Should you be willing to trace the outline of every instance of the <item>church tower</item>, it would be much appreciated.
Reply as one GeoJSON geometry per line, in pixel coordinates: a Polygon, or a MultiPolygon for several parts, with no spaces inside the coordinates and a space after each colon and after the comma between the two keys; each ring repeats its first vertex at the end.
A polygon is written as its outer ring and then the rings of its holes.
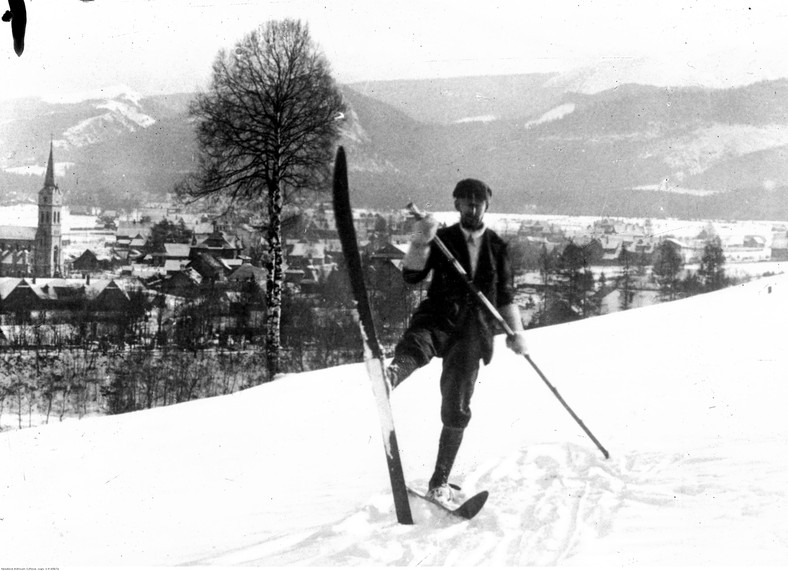
{"type": "Polygon", "coordinates": [[[38,192],[38,222],[36,236],[34,275],[38,277],[52,277],[61,275],[62,255],[61,217],[63,200],[61,191],[55,183],[54,176],[53,143],[51,142],[50,151],[43,188],[38,192]]]}

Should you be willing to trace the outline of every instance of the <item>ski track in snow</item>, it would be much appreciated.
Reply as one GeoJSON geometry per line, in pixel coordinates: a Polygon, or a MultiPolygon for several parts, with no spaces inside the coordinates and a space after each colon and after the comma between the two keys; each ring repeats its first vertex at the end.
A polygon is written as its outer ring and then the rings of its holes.
{"type": "MultiPolygon", "coordinates": [[[[658,538],[666,545],[662,564],[692,564],[719,563],[720,558],[698,548],[706,544],[681,545],[689,534],[697,535],[698,528],[705,528],[705,538],[713,552],[726,551],[719,543],[730,539],[730,512],[743,517],[736,526],[738,534],[760,542],[780,541],[787,547],[785,535],[779,531],[787,506],[784,490],[773,484],[787,469],[766,459],[733,461],[725,458],[677,453],[672,455],[633,453],[606,461],[591,449],[575,445],[542,444],[528,446],[496,461],[487,462],[466,476],[463,483],[467,490],[494,489],[485,509],[471,521],[460,521],[421,501],[411,501],[415,526],[398,526],[388,493],[374,496],[363,508],[338,522],[304,533],[296,533],[192,563],[230,566],[267,565],[350,566],[373,565],[478,566],[551,566],[577,563],[573,558],[617,528],[626,527],[635,544],[626,546],[620,565],[643,564],[636,556],[639,541],[646,547],[658,538]],[[741,489],[728,489],[719,474],[734,471],[752,472],[751,486],[741,489]],[[748,523],[766,518],[774,522],[774,536],[756,538],[748,523]],[[691,519],[701,513],[702,521],[691,519]]],[[[758,561],[757,553],[737,550],[737,541],[730,550],[729,564],[780,564],[784,559],[758,561]]],[[[608,551],[600,562],[590,554],[580,560],[592,564],[611,563],[608,551]]]]}
{"type": "Polygon", "coordinates": [[[470,565],[491,564],[514,565],[548,565],[562,562],[586,533],[603,533],[620,501],[620,494],[625,487],[620,476],[612,472],[588,450],[577,446],[542,445],[528,447],[499,460],[486,463],[465,477],[462,485],[469,490],[495,489],[485,508],[473,521],[465,522],[444,513],[425,502],[411,500],[416,526],[401,526],[396,523],[389,494],[374,496],[364,508],[336,523],[322,527],[305,536],[298,534],[259,546],[198,562],[227,565],[289,564],[306,565],[364,565],[369,563],[388,565],[470,565]],[[463,549],[459,551],[454,548],[457,542],[463,542],[463,549]]]}

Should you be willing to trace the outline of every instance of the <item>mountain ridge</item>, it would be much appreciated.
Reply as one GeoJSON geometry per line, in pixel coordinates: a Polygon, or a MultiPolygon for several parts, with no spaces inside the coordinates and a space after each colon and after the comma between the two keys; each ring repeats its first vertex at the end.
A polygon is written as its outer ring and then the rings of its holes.
{"type": "MultiPolygon", "coordinates": [[[[340,143],[346,145],[356,205],[374,208],[400,208],[412,200],[439,209],[451,209],[450,191],[457,179],[472,176],[486,180],[494,190],[496,211],[569,214],[788,219],[788,170],[783,159],[788,151],[788,78],[723,89],[625,84],[589,93],[569,90],[560,73],[507,76],[373,82],[340,86],[349,107],[340,143]]],[[[59,181],[70,203],[116,208],[140,200],[158,200],[195,166],[196,146],[187,107],[193,93],[144,96],[122,89],[109,96],[58,104],[38,99],[15,100],[0,110],[0,196],[35,195],[42,181],[18,174],[22,168],[43,165],[52,139],[63,174],[59,181]]]]}

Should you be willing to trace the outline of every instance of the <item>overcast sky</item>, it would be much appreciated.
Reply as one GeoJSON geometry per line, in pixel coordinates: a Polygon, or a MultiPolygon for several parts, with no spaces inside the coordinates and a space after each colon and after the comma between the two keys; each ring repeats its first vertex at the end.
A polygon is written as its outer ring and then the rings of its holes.
{"type": "Polygon", "coordinates": [[[0,99],[32,94],[48,98],[65,98],[122,84],[144,94],[189,91],[206,86],[213,60],[220,48],[229,48],[261,22],[291,16],[308,22],[313,37],[331,62],[335,78],[343,84],[367,80],[560,71],[600,61],[626,61],[645,57],[658,59],[663,65],[699,74],[705,83],[733,85],[788,75],[788,1],[677,1],[643,2],[628,0],[565,1],[367,0],[93,0],[27,0],[28,28],[23,57],[14,54],[9,24],[0,22],[0,99]]]}

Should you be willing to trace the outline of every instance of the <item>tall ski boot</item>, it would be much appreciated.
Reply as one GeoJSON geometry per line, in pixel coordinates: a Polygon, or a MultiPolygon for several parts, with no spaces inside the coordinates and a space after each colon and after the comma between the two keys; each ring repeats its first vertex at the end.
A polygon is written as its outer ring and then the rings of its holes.
{"type": "Polygon", "coordinates": [[[427,497],[432,500],[445,505],[450,504],[454,499],[453,489],[448,485],[448,479],[451,471],[463,437],[464,429],[460,428],[453,428],[444,426],[440,436],[438,453],[435,470],[430,480],[428,488],[427,497]]]}

